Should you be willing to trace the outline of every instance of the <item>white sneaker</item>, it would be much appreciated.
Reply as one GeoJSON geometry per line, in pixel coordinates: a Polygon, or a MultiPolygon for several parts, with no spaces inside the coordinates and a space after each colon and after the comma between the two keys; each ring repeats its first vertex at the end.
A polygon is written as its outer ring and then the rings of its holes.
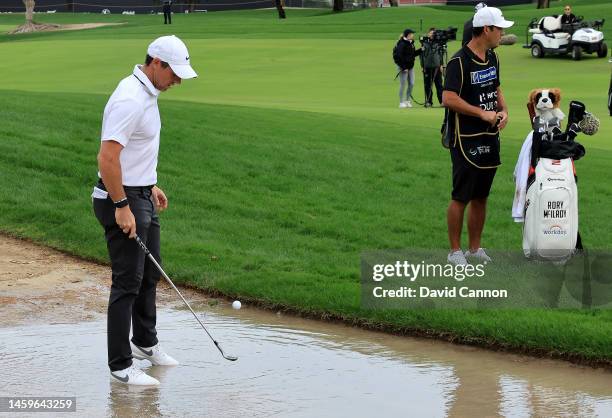
{"type": "Polygon", "coordinates": [[[160,384],[158,380],[148,375],[141,370],[137,368],[132,364],[131,366],[125,369],[111,372],[111,376],[117,381],[130,385],[147,386],[156,386],[160,384]]]}
{"type": "Polygon", "coordinates": [[[163,351],[159,344],[152,347],[140,347],[130,342],[133,357],[140,360],[149,360],[153,365],[162,366],[174,366],[179,365],[179,362],[173,358],[163,351]]]}
{"type": "Polygon", "coordinates": [[[465,253],[465,257],[475,258],[479,261],[486,263],[491,262],[492,260],[486,253],[484,249],[485,248],[479,248],[474,252],[469,251],[471,250],[467,250],[465,253]]]}
{"type": "Polygon", "coordinates": [[[408,107],[406,103],[404,102],[400,102],[399,107],[400,108],[406,108],[408,107]]]}
{"type": "Polygon", "coordinates": [[[447,261],[455,265],[467,265],[468,263],[463,252],[461,250],[457,250],[448,254],[447,261]]]}
{"type": "Polygon", "coordinates": [[[408,100],[404,102],[406,106],[406,107],[410,108],[414,107],[413,106],[410,100],[408,100]]]}

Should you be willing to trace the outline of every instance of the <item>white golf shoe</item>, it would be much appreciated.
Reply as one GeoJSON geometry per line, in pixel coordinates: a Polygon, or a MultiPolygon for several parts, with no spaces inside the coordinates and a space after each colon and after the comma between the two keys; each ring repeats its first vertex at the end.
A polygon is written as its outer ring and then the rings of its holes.
{"type": "Polygon", "coordinates": [[[403,103],[405,104],[407,108],[412,108],[413,106],[411,100],[408,100],[403,103]]]}
{"type": "Polygon", "coordinates": [[[163,351],[159,344],[152,347],[140,347],[130,342],[133,357],[140,360],[149,360],[153,365],[162,366],[174,366],[179,365],[179,362],[173,358],[163,351]]]}
{"type": "Polygon", "coordinates": [[[461,250],[457,250],[448,254],[447,261],[452,264],[457,265],[467,265],[468,263],[463,252],[461,250]]]}
{"type": "Polygon", "coordinates": [[[117,371],[112,371],[111,375],[114,379],[114,380],[128,385],[147,386],[156,386],[160,384],[158,380],[148,375],[144,372],[133,365],[125,369],[117,371]]]}
{"type": "Polygon", "coordinates": [[[407,102],[400,102],[399,107],[400,108],[406,108],[408,107],[406,103],[407,102]]]}
{"type": "Polygon", "coordinates": [[[484,263],[487,263],[492,261],[492,259],[488,256],[483,248],[478,248],[477,250],[473,252],[469,250],[468,249],[465,253],[465,257],[468,258],[472,258],[484,263]]]}

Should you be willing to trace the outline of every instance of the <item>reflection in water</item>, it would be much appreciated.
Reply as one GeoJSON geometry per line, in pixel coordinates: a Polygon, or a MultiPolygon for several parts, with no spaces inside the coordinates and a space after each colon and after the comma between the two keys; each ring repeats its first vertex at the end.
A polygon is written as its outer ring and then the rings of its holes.
{"type": "MultiPolygon", "coordinates": [[[[111,382],[107,407],[107,416],[114,417],[161,417],[162,415],[159,409],[159,403],[160,387],[150,387],[130,386],[115,382],[111,382]]],[[[150,368],[154,370],[147,370],[147,373],[157,378],[164,374],[163,368],[150,368]],[[153,369],[162,369],[161,373],[153,369]]]]}
{"type": "Polygon", "coordinates": [[[575,417],[612,416],[612,374],[559,362],[499,353],[434,341],[400,337],[247,309],[235,311],[220,306],[201,314],[213,334],[228,350],[241,358],[234,363],[223,360],[187,310],[165,309],[159,312],[158,333],[164,348],[182,363],[177,367],[153,367],[145,360],[136,363],[162,383],[156,388],[135,388],[111,382],[106,365],[105,322],[0,328],[0,368],[4,373],[0,394],[42,396],[77,396],[78,416],[147,417],[169,416],[220,417],[253,416],[355,416],[376,416],[479,417],[570,416],[575,417]]]}

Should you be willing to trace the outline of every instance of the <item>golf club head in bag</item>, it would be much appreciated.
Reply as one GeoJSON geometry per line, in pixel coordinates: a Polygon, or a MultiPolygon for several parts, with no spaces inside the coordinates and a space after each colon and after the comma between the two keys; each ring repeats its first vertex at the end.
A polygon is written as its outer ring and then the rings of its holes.
{"type": "Polygon", "coordinates": [[[569,108],[568,121],[566,129],[566,133],[570,139],[574,139],[579,132],[583,133],[590,136],[598,132],[600,120],[592,114],[586,111],[586,107],[582,102],[576,101],[571,101],[569,108]]]}

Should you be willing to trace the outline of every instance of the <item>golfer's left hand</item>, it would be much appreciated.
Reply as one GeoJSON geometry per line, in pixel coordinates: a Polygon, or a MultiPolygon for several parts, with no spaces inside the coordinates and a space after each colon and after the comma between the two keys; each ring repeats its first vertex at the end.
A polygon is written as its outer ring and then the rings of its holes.
{"type": "Polygon", "coordinates": [[[156,186],[154,186],[151,191],[152,191],[152,195],[153,197],[154,203],[158,210],[161,211],[165,210],[168,206],[168,200],[165,194],[161,189],[156,186]]]}
{"type": "Polygon", "coordinates": [[[500,130],[504,129],[507,123],[508,119],[508,113],[505,111],[502,111],[498,112],[498,115],[501,115],[501,117],[500,121],[498,125],[499,130],[500,130]]]}

